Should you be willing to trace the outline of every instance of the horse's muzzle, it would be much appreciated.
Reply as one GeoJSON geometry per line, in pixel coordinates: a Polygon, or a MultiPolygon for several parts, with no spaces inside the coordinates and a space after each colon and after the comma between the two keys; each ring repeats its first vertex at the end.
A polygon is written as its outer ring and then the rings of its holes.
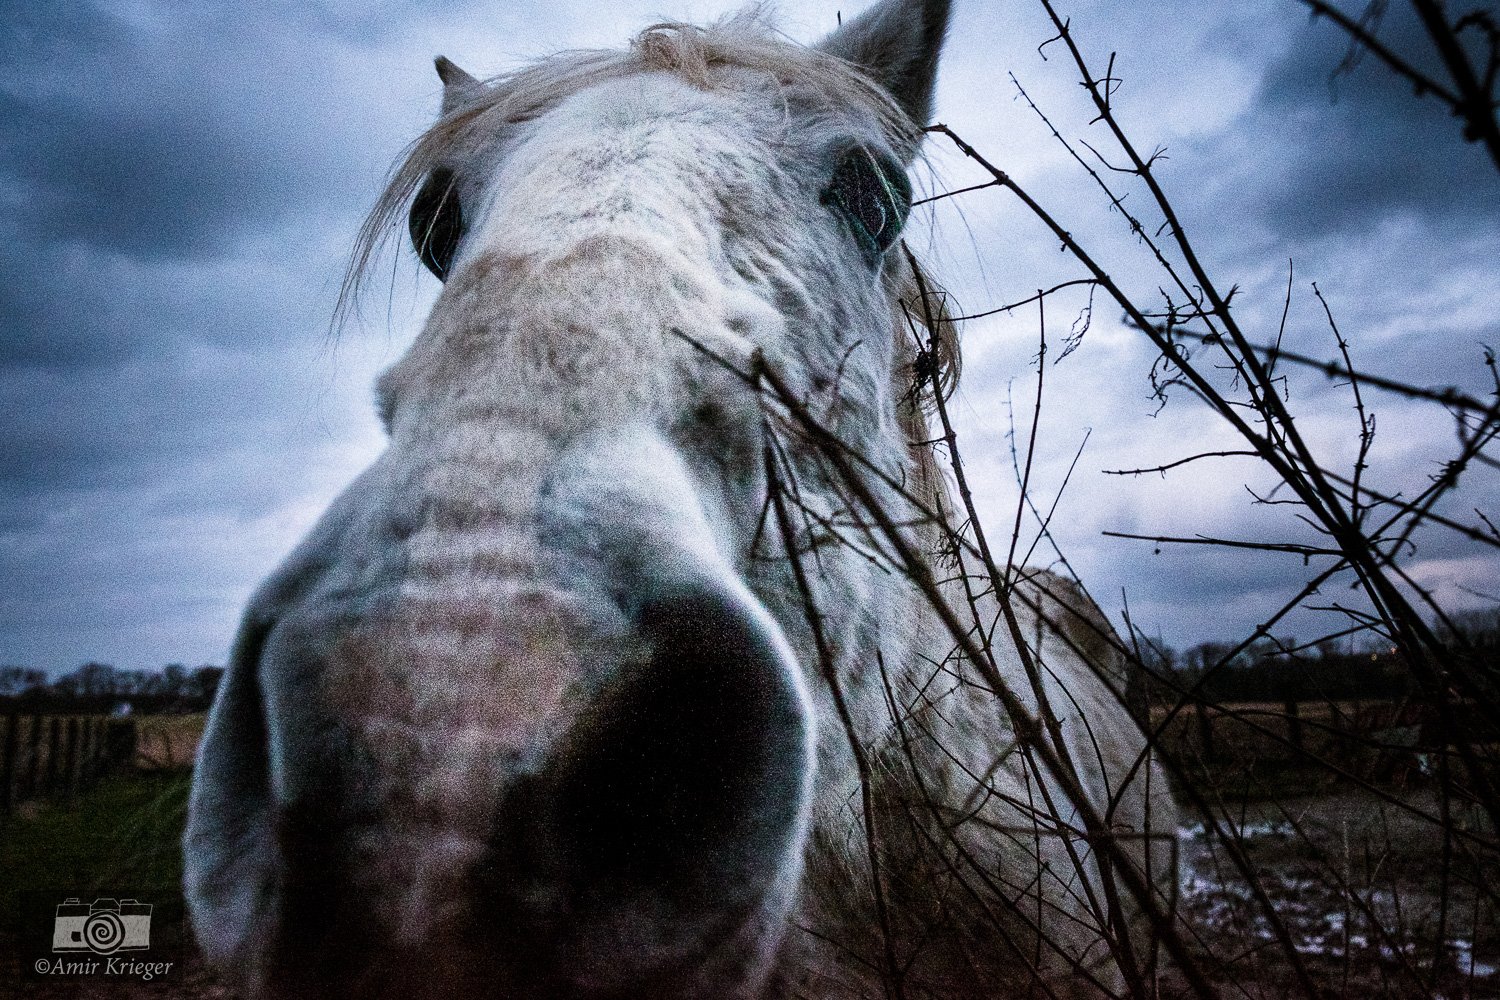
{"type": "MultiPolygon", "coordinates": [[[[350,601],[310,569],[282,574],[298,581],[294,595],[251,610],[199,752],[186,839],[186,883],[195,930],[208,956],[253,996],[647,998],[756,997],[775,958],[799,882],[809,820],[814,722],[801,671],[778,624],[713,549],[706,523],[671,455],[627,455],[606,447],[573,457],[539,502],[540,573],[553,580],[589,581],[575,607],[479,597],[471,586],[422,610],[403,599],[350,601]],[[653,480],[633,487],[619,464],[654,469],[653,480]]],[[[338,580],[323,554],[316,571],[338,580]]]]}

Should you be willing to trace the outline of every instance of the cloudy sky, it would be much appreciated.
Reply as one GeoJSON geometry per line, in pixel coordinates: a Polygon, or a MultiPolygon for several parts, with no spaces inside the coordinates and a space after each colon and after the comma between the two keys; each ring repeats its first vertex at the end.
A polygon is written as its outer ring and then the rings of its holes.
{"type": "MultiPolygon", "coordinates": [[[[3,2],[0,28],[0,530],[0,660],[59,672],[95,658],[127,667],[223,662],[242,602],[344,484],[382,448],[369,385],[414,336],[437,285],[403,256],[386,287],[336,342],[329,325],[349,245],[391,162],[434,115],[439,89],[430,61],[440,51],[483,76],[564,47],[614,46],[659,16],[702,21],[733,6],[708,0],[589,2],[357,3],[3,2]]],[[[1295,269],[1288,346],[1329,357],[1333,346],[1309,282],[1318,281],[1365,368],[1417,382],[1486,391],[1479,344],[1500,342],[1500,179],[1479,148],[1462,144],[1455,123],[1369,62],[1331,83],[1344,45],[1294,1],[1075,3],[1063,4],[1099,65],[1116,50],[1117,109],[1141,146],[1167,148],[1160,174],[1222,287],[1238,284],[1241,320],[1264,341],[1273,337],[1290,263],[1295,269]]],[[[1153,547],[1101,536],[1102,530],[1280,539],[1298,534],[1287,509],[1251,506],[1265,476],[1238,458],[1138,480],[1104,476],[1101,470],[1163,463],[1230,440],[1192,398],[1175,398],[1158,414],[1146,380],[1152,354],[1101,299],[1081,347],[1047,369],[1034,488],[1049,506],[1084,436],[1088,441],[1052,523],[1065,552],[1117,620],[1125,594],[1135,622],[1178,646],[1243,634],[1310,573],[1297,558],[1153,547]]],[[[1033,192],[1143,296],[1160,283],[1123,227],[1017,94],[1011,73],[1068,137],[1103,141],[1058,45],[1037,53],[1050,32],[1039,4],[959,1],[938,94],[939,115],[1033,192]]],[[[909,232],[968,312],[1011,301],[1077,272],[1013,199],[991,190],[940,204],[909,232]]],[[[967,373],[957,404],[987,512],[1007,525],[1016,500],[1007,434],[1012,406],[1024,427],[1034,395],[1038,317],[1026,309],[966,326],[967,373]]],[[[1389,489],[1420,490],[1453,441],[1443,413],[1379,396],[1375,482],[1389,489]]],[[[1435,536],[1413,558],[1415,575],[1459,607],[1500,590],[1489,555],[1435,536]]],[[[1349,461],[1355,426],[1346,390],[1306,375],[1291,382],[1291,402],[1330,463],[1349,461]]],[[[811,42],[860,6],[821,2],[781,6],[786,33],[811,42]]],[[[918,187],[962,186],[979,178],[958,156],[936,147],[918,187]]],[[[1500,514],[1500,488],[1471,476],[1445,510],[1500,514]]],[[[1060,344],[1085,302],[1082,297],[1049,305],[1047,337],[1060,344]]],[[[1419,39],[1394,13],[1383,29],[1396,45],[1419,39]]]]}

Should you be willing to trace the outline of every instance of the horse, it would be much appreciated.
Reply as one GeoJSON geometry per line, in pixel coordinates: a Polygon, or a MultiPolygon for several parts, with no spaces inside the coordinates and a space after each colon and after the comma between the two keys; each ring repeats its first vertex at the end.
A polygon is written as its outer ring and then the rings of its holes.
{"type": "Polygon", "coordinates": [[[205,960],[248,998],[943,998],[1108,995],[1154,974],[1153,934],[1168,911],[1171,804],[1145,739],[1120,700],[1126,661],[1110,623],[1072,579],[995,564],[966,528],[929,426],[957,376],[957,343],[940,294],[900,239],[949,16],[947,0],[884,0],[813,46],[792,44],[752,11],[704,27],[658,23],[620,51],[566,52],[484,81],[440,57],[441,117],[405,153],[361,234],[348,279],[354,286],[403,214],[418,258],[443,284],[421,333],[376,388],[388,444],[249,601],[197,755],[184,840],[184,893],[205,960]]]}

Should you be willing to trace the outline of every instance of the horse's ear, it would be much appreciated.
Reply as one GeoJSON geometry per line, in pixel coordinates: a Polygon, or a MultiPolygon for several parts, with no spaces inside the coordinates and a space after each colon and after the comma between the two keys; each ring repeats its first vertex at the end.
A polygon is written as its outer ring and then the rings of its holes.
{"type": "Polygon", "coordinates": [[[927,125],[932,113],[937,64],[949,20],[950,0],[882,0],[857,18],[842,25],[820,43],[819,48],[860,67],[891,94],[917,125],[927,125]]]}
{"type": "Polygon", "coordinates": [[[446,57],[439,54],[434,60],[437,73],[444,85],[444,91],[441,108],[441,114],[446,115],[468,101],[474,89],[482,86],[481,82],[465,71],[446,57]]]}

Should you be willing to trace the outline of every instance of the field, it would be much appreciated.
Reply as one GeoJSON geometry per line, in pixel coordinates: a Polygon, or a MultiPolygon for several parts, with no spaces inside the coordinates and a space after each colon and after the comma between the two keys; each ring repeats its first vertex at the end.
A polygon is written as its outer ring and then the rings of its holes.
{"type": "MultiPolygon", "coordinates": [[[[1343,790],[1244,802],[1228,816],[1218,814],[1223,827],[1235,835],[1311,977],[1332,996],[1387,997],[1438,996],[1453,997],[1500,997],[1500,947],[1494,907],[1459,844],[1445,866],[1444,841],[1419,813],[1436,813],[1439,796],[1425,788],[1389,802],[1365,793],[1343,790]],[[1442,905],[1447,868],[1447,907],[1442,905]],[[1435,952],[1433,941],[1448,942],[1435,952]]],[[[1275,929],[1253,901],[1250,885],[1199,820],[1186,822],[1180,831],[1179,911],[1189,927],[1199,929],[1201,946],[1229,994],[1269,997],[1299,994],[1292,969],[1275,929]]],[[[1470,830],[1482,826],[1476,816],[1466,818],[1470,830]]]]}
{"type": "MultiPolygon", "coordinates": [[[[1214,762],[1195,777],[1223,827],[1235,836],[1309,974],[1328,997],[1500,997],[1500,938],[1487,874],[1468,864],[1463,842],[1445,844],[1421,814],[1433,814],[1440,806],[1431,785],[1409,775],[1405,789],[1374,794],[1329,781],[1325,773],[1292,765],[1277,740],[1245,746],[1232,729],[1213,724],[1214,762]],[[1448,942],[1435,953],[1432,941],[1448,942]]],[[[180,834],[185,815],[189,764],[202,723],[202,716],[141,718],[135,767],[108,777],[72,801],[29,802],[0,827],[0,880],[11,895],[29,889],[139,887],[174,890],[181,877],[180,834]]],[[[1276,929],[1254,903],[1252,889],[1208,830],[1204,817],[1185,810],[1179,834],[1179,909],[1224,996],[1266,998],[1301,994],[1276,929]]],[[[80,993],[77,986],[24,984],[22,996],[42,998],[164,996],[161,986],[111,987],[80,993]]],[[[164,995],[232,1000],[231,993],[214,982],[189,949],[185,980],[164,995]]],[[[16,983],[17,906],[8,905],[0,929],[0,982],[16,983]]],[[[1175,743],[1191,751],[1202,734],[1190,714],[1175,743]]],[[[1168,971],[1160,983],[1163,996],[1176,995],[1182,987],[1168,971]]],[[[1458,818],[1457,829],[1484,830],[1478,815],[1458,818]]]]}
{"type": "Polygon", "coordinates": [[[136,751],[137,766],[145,769],[176,770],[191,768],[206,717],[203,713],[182,715],[151,716],[141,719],[138,728],[136,751]]]}
{"type": "MultiPolygon", "coordinates": [[[[179,893],[182,867],[180,837],[185,818],[190,766],[204,719],[202,715],[144,717],[138,720],[136,752],[131,767],[114,772],[75,796],[21,801],[14,816],[0,820],[0,882],[7,897],[0,918],[0,996],[18,983],[19,896],[26,891],[59,889],[106,896],[124,889],[162,890],[164,895],[179,893]]],[[[166,990],[160,985],[106,985],[93,990],[74,984],[20,984],[21,996],[43,998],[163,996],[228,999],[230,993],[213,983],[189,949],[186,979],[166,990]]]]}
{"type": "MultiPolygon", "coordinates": [[[[1489,824],[1478,809],[1454,800],[1446,839],[1435,772],[1441,748],[1426,744],[1421,716],[1408,704],[1383,701],[1240,703],[1151,713],[1164,747],[1176,755],[1202,809],[1185,809],[1179,836],[1179,911],[1225,994],[1268,997],[1302,994],[1288,944],[1312,981],[1329,996],[1394,997],[1500,997],[1500,956],[1493,858],[1479,862],[1464,835],[1488,836],[1489,824]],[[1211,825],[1214,821],[1242,852],[1245,865],[1237,865],[1211,825]],[[1271,904],[1282,926],[1277,928],[1256,898],[1257,888],[1271,904]]],[[[1177,788],[1178,799],[1187,802],[1189,789],[1177,788]]]]}
{"type": "MultiPolygon", "coordinates": [[[[56,889],[108,895],[126,888],[175,892],[181,878],[180,834],[186,811],[188,772],[183,766],[175,769],[140,769],[110,777],[72,802],[35,804],[0,826],[0,877],[8,897],[0,925],[0,981],[8,988],[18,983],[19,894],[29,890],[56,889]]],[[[161,986],[108,984],[91,991],[74,984],[57,985],[20,983],[21,996],[41,998],[162,996],[161,986]]],[[[190,954],[186,980],[173,987],[169,995],[197,998],[229,997],[229,993],[211,983],[200,964],[190,954]]]]}

